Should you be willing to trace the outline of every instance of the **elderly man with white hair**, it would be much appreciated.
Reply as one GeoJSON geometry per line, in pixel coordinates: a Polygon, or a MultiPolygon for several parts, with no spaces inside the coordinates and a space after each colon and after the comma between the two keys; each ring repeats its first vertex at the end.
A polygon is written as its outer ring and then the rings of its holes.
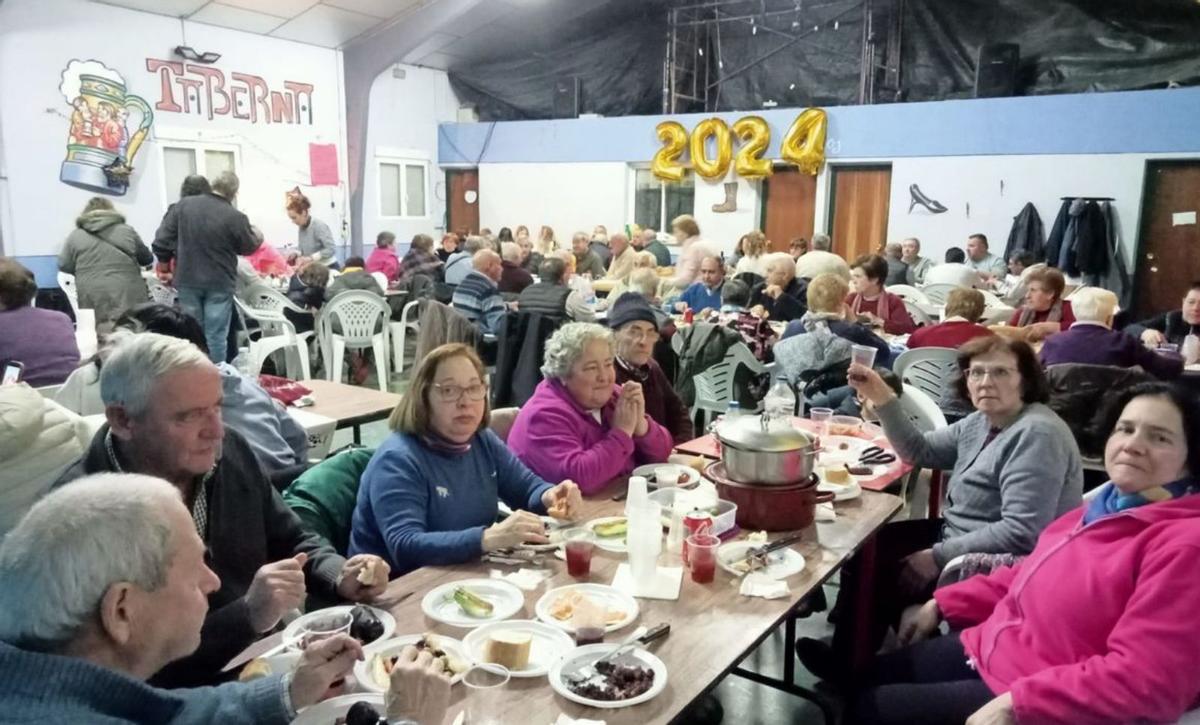
{"type": "Polygon", "coordinates": [[[608,239],[609,248],[612,254],[605,277],[608,279],[623,280],[633,271],[635,260],[638,250],[633,249],[627,235],[622,232],[615,232],[608,239]]]}
{"type": "Polygon", "coordinates": [[[920,285],[924,283],[925,275],[934,264],[932,259],[920,256],[921,242],[915,237],[905,238],[901,243],[902,256],[901,261],[907,265],[906,276],[906,283],[910,285],[920,285]]]}
{"type": "Polygon", "coordinates": [[[810,250],[796,260],[794,273],[797,278],[810,280],[824,273],[836,274],[849,282],[850,277],[850,268],[846,260],[839,255],[830,251],[832,247],[832,241],[828,234],[820,233],[813,235],[810,245],[810,250]]]}
{"type": "Polygon", "coordinates": [[[503,242],[501,246],[501,263],[502,269],[498,285],[499,290],[502,294],[517,295],[534,282],[531,272],[522,266],[525,259],[523,249],[517,242],[503,242]]]}
{"type": "MultiPolygon", "coordinates": [[[[293,671],[248,682],[192,689],[160,690],[144,682],[170,662],[190,654],[199,644],[209,598],[221,584],[205,560],[206,550],[176,487],[159,478],[132,474],[98,474],[56,490],[36,504],[0,546],[0,680],[0,709],[6,722],[173,725],[284,725],[294,720],[297,710],[315,703],[364,656],[360,643],[344,634],[307,647],[293,671]]],[[[449,700],[449,681],[410,651],[402,674],[393,673],[388,715],[391,721],[440,722],[449,700]]]]}
{"type": "Polygon", "coordinates": [[[245,438],[224,426],[221,418],[222,386],[220,374],[199,349],[185,340],[149,333],[119,333],[99,378],[107,423],[100,428],[83,457],[64,476],[61,483],[99,472],[127,472],[158,476],[176,485],[192,515],[192,526],[209,549],[209,564],[221,579],[221,587],[211,594],[199,648],[190,656],[164,669],[155,684],[173,686],[208,683],[220,679],[220,668],[249,644],[276,626],[285,612],[302,605],[308,593],[328,599],[370,600],[386,588],[386,563],[374,556],[343,558],[314,534],[308,533],[271,484],[245,438]],[[368,566],[378,575],[359,582],[358,574],[368,566]]]}
{"type": "Polygon", "coordinates": [[[452,306],[480,329],[484,334],[496,334],[499,324],[507,309],[498,286],[503,269],[501,256],[488,248],[475,253],[473,260],[473,269],[459,284],[455,290],[452,299],[452,306]]]}
{"type": "MultiPolygon", "coordinates": [[[[795,276],[796,264],[791,255],[785,252],[778,252],[767,255],[766,270],[766,280],[752,287],[749,305],[752,309],[757,306],[761,306],[770,320],[788,322],[803,317],[806,311],[805,301],[808,281],[795,276]]],[[[801,261],[814,253],[810,252],[801,257],[801,261]]]]}
{"type": "Polygon", "coordinates": [[[1183,372],[1184,360],[1176,355],[1159,354],[1144,347],[1135,336],[1111,329],[1118,302],[1116,295],[1108,290],[1095,287],[1085,287],[1075,292],[1071,299],[1075,321],[1067,330],[1047,337],[1039,354],[1043,366],[1072,363],[1126,367],[1139,366],[1149,373],[1161,379],[1171,379],[1179,376],[1183,372]]]}

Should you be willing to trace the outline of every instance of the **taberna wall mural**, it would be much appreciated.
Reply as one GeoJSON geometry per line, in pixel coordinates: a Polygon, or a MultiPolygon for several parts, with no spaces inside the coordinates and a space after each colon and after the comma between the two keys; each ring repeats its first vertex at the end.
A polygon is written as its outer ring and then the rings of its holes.
{"type": "Polygon", "coordinates": [[[145,100],[129,92],[126,82],[120,73],[97,60],[71,60],[63,72],[60,91],[70,110],[66,155],[60,170],[60,180],[69,185],[111,195],[125,195],[134,169],[134,160],[148,135],[154,118],[152,110],[145,100]]]}

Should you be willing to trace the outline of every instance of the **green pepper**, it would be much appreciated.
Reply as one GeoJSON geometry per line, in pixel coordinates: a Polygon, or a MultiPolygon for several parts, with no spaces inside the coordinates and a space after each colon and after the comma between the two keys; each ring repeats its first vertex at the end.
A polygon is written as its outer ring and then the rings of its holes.
{"type": "Polygon", "coordinates": [[[469,616],[477,618],[487,618],[492,615],[494,608],[492,604],[478,595],[463,587],[458,587],[453,592],[453,599],[464,611],[469,616]]]}
{"type": "Polygon", "coordinates": [[[613,538],[624,537],[627,533],[628,527],[628,523],[626,519],[620,519],[614,521],[598,524],[593,527],[595,535],[601,538],[613,538]]]}

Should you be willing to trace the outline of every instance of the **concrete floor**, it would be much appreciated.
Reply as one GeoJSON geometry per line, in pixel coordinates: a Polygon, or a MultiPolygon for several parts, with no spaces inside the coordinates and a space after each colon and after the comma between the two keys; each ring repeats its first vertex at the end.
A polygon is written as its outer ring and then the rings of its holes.
{"type": "MultiPolygon", "coordinates": [[[[736,676],[729,676],[720,682],[713,693],[725,709],[723,723],[730,725],[772,725],[822,722],[821,710],[809,701],[736,676]]],[[[775,631],[742,662],[744,668],[772,677],[782,678],[784,657],[794,657],[792,643],[784,641],[784,632],[781,627],[775,631]]],[[[827,612],[819,612],[797,622],[797,636],[830,640],[834,629],[827,619],[827,612]]],[[[921,476],[908,497],[913,504],[898,516],[919,518],[925,516],[929,481],[926,473],[921,476]]],[[[384,420],[362,426],[362,444],[368,447],[378,446],[390,433],[384,420]]],[[[816,687],[816,680],[797,662],[796,683],[811,689],[816,687]]],[[[352,443],[352,432],[347,429],[335,432],[332,450],[352,443]]],[[[402,393],[407,389],[409,369],[401,376],[394,377],[389,386],[393,392],[402,393]]],[[[837,577],[836,573],[825,586],[826,599],[831,607],[837,596],[837,577]]],[[[840,703],[831,696],[830,701],[840,708],[840,703]]],[[[374,385],[374,374],[365,385],[374,385]]]]}

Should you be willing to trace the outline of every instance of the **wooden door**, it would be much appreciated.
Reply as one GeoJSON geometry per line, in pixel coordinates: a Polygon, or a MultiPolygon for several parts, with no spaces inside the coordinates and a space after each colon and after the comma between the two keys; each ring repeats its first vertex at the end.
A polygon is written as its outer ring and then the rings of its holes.
{"type": "Polygon", "coordinates": [[[1134,296],[1135,319],[1179,308],[1192,280],[1200,279],[1200,162],[1148,161],[1142,206],[1143,211],[1136,264],[1134,296]]]}
{"type": "Polygon", "coordinates": [[[831,209],[833,250],[851,262],[861,255],[879,253],[886,241],[889,207],[891,172],[890,165],[876,166],[833,166],[831,209]]]}
{"type": "Polygon", "coordinates": [[[816,184],[816,178],[793,167],[777,166],[773,174],[762,182],[764,199],[761,228],[769,241],[771,251],[789,251],[790,241],[797,237],[811,239],[814,229],[816,184]]]}
{"type": "Polygon", "coordinates": [[[447,170],[447,188],[449,192],[447,203],[448,214],[447,231],[455,231],[466,228],[471,234],[477,234],[480,226],[478,191],[479,190],[478,173],[476,169],[447,170]]]}

